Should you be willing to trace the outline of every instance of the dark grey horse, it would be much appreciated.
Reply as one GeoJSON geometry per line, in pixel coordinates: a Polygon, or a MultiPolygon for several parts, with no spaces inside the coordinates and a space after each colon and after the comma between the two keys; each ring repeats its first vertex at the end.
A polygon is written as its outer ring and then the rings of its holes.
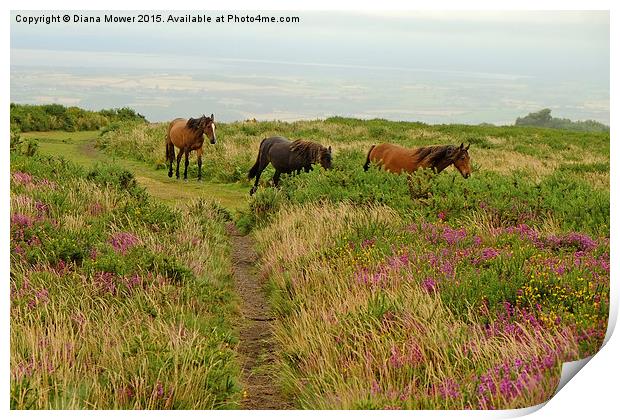
{"type": "Polygon", "coordinates": [[[332,165],[331,158],[331,146],[327,148],[317,143],[301,140],[297,140],[293,142],[283,137],[277,136],[263,139],[260,145],[256,162],[249,172],[248,179],[256,178],[253,188],[249,191],[251,195],[257,190],[261,173],[270,162],[276,170],[273,179],[274,185],[278,186],[280,175],[283,173],[299,172],[301,169],[308,173],[312,168],[312,164],[319,163],[324,169],[330,169],[332,165]]]}

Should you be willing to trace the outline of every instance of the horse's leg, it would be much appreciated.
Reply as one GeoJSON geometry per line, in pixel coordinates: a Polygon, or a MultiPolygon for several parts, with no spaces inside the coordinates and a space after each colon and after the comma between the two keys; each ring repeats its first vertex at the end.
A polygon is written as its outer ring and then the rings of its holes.
{"type": "Polygon", "coordinates": [[[204,149],[200,148],[195,152],[197,152],[197,156],[198,172],[198,179],[200,182],[202,175],[201,177],[202,160],[202,156],[203,150],[204,149]]]}
{"type": "Polygon", "coordinates": [[[270,161],[268,155],[264,150],[260,150],[258,158],[257,157],[258,163],[258,167],[256,173],[255,182],[253,186],[250,191],[250,195],[253,195],[257,189],[259,184],[259,180],[263,170],[269,165],[270,161]]]}
{"type": "Polygon", "coordinates": [[[184,176],[184,180],[187,180],[187,174],[189,162],[189,156],[190,150],[191,149],[187,148],[185,150],[185,161],[184,176]]]}
{"type": "Polygon", "coordinates": [[[180,177],[180,164],[184,149],[180,149],[178,154],[177,157],[176,176],[177,179],[181,178],[180,177]]]}
{"type": "Polygon", "coordinates": [[[252,187],[250,191],[250,195],[253,195],[256,191],[258,187],[260,177],[264,168],[261,166],[260,165],[256,174],[254,186],[252,187]]]}
{"type": "Polygon", "coordinates": [[[274,186],[278,186],[281,173],[281,171],[277,169],[276,169],[275,173],[272,179],[274,184],[274,186]]]}
{"type": "Polygon", "coordinates": [[[256,191],[258,187],[259,183],[259,180],[263,170],[268,166],[269,162],[264,156],[261,156],[261,158],[259,166],[257,171],[254,185],[250,191],[250,195],[253,195],[256,191]]]}

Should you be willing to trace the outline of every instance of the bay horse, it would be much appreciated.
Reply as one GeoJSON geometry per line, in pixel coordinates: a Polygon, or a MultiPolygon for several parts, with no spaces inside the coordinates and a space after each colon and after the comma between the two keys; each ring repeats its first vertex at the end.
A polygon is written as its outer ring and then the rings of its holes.
{"type": "Polygon", "coordinates": [[[175,158],[175,145],[179,150],[177,158],[176,178],[179,179],[179,168],[182,155],[185,154],[185,160],[184,179],[187,180],[187,170],[189,162],[189,153],[195,149],[197,153],[198,171],[198,180],[201,180],[202,155],[203,151],[204,133],[208,136],[211,144],[216,144],[216,127],[213,114],[209,117],[203,116],[199,118],[189,118],[188,120],[181,118],[177,118],[170,122],[166,135],[166,161],[169,165],[168,177],[172,177],[173,169],[173,162],[175,158]]]}
{"type": "Polygon", "coordinates": [[[377,146],[373,145],[368,152],[366,162],[363,167],[366,172],[371,162],[379,164],[385,170],[395,173],[399,173],[403,172],[412,173],[420,168],[432,168],[437,174],[453,164],[463,177],[467,178],[471,175],[470,158],[468,151],[470,145],[464,146],[462,142],[460,146],[449,145],[431,146],[410,149],[398,145],[385,143],[377,146]]]}
{"type": "Polygon", "coordinates": [[[330,169],[332,165],[331,146],[327,148],[318,143],[302,140],[297,140],[293,142],[284,137],[276,136],[263,139],[260,144],[256,162],[247,175],[249,179],[256,178],[254,185],[250,191],[250,196],[257,190],[261,173],[270,163],[275,167],[275,173],[273,177],[274,186],[278,186],[280,175],[284,173],[298,172],[303,169],[306,173],[312,170],[312,164],[319,163],[324,169],[330,169]]]}

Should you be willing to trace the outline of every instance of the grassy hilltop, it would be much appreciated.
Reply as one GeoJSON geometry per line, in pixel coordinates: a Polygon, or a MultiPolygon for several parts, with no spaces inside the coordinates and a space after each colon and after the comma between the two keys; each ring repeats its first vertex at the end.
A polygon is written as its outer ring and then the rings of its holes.
{"type": "Polygon", "coordinates": [[[609,133],[587,133],[543,128],[436,125],[333,117],[323,121],[219,123],[217,145],[205,145],[203,182],[197,183],[195,157],[191,162],[189,183],[166,178],[163,144],[166,124],[121,122],[99,134],[76,136],[34,133],[22,135],[40,146],[32,158],[13,151],[11,191],[11,399],[13,408],[187,408],[236,407],[243,391],[236,360],[235,298],[227,281],[230,275],[230,251],[223,225],[229,218],[254,237],[260,257],[259,275],[266,280],[273,313],[277,382],[301,408],[519,408],[543,402],[554,393],[562,363],[596,353],[606,332],[609,302],[609,133]],[[472,178],[465,180],[452,168],[438,175],[422,172],[411,178],[361,168],[370,145],[388,141],[408,146],[471,143],[472,178]],[[255,161],[260,140],[274,134],[320,142],[334,150],[334,168],[282,179],[280,190],[268,186],[273,170],[265,171],[258,194],[250,198],[246,173],[255,161]],[[80,169],[66,160],[75,160],[88,168],[96,161],[110,162],[91,169],[80,169]]]}
{"type": "MultiPolygon", "coordinates": [[[[559,228],[583,230],[593,233],[608,232],[609,162],[609,133],[585,133],[525,127],[488,127],[457,125],[431,125],[380,120],[366,121],[335,117],[324,121],[274,122],[257,122],[251,121],[218,125],[218,144],[204,146],[204,177],[215,182],[246,185],[248,169],[255,163],[258,146],[263,138],[277,134],[294,139],[301,138],[332,146],[334,153],[334,171],[319,171],[286,180],[281,191],[265,190],[249,203],[254,213],[249,217],[262,217],[265,205],[271,209],[283,203],[304,203],[318,200],[336,202],[346,201],[362,204],[386,204],[404,214],[415,214],[434,217],[441,211],[445,213],[448,221],[462,216],[490,218],[490,223],[511,224],[526,222],[555,225],[559,228]],[[362,172],[362,167],[369,147],[380,142],[394,142],[410,147],[434,144],[450,144],[471,143],[470,153],[477,176],[465,181],[452,169],[430,181],[424,175],[411,184],[404,175],[400,177],[378,171],[362,172]],[[428,196],[425,201],[414,198],[428,196]]],[[[97,140],[97,146],[108,154],[141,161],[159,169],[166,165],[162,144],[167,124],[151,125],[128,123],[104,134],[97,140]]],[[[261,178],[267,182],[274,172],[270,168],[261,178]]],[[[196,177],[196,166],[194,160],[190,167],[191,176],[196,177]]]]}

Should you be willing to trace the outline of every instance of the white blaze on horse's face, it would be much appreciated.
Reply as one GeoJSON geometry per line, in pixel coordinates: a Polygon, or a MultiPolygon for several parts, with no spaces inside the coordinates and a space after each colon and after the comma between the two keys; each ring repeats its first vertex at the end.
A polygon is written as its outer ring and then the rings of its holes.
{"type": "Polygon", "coordinates": [[[216,125],[214,121],[212,121],[208,127],[211,130],[210,141],[211,144],[216,144],[216,125]]]}

